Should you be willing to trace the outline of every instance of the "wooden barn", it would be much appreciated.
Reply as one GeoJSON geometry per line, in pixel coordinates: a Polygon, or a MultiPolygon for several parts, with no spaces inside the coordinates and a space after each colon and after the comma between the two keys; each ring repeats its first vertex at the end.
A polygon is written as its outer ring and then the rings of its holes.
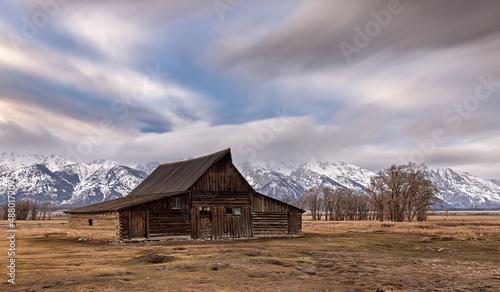
{"type": "Polygon", "coordinates": [[[300,235],[303,210],[256,192],[249,184],[233,164],[230,149],[222,151],[198,158],[161,165],[129,194],[125,197],[67,211],[69,218],[69,227],[68,236],[98,239],[121,240],[136,240],[169,238],[210,239],[275,236],[300,235]]]}

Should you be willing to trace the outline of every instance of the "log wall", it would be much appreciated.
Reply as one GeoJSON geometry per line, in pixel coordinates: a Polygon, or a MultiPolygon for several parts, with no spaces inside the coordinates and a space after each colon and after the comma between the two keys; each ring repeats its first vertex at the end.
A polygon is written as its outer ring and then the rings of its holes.
{"type": "Polygon", "coordinates": [[[112,240],[120,240],[119,219],[119,212],[106,212],[108,213],[86,214],[68,214],[68,224],[69,222],[68,236],[73,237],[105,240],[103,239],[112,240]],[[92,219],[92,226],[89,226],[89,219],[92,219]]]}
{"type": "Polygon", "coordinates": [[[133,207],[120,212],[120,227],[122,239],[131,239],[129,231],[130,225],[130,213],[143,211],[147,212],[147,223],[146,221],[147,238],[150,238],[166,236],[176,236],[191,235],[191,222],[189,208],[189,196],[187,194],[181,196],[181,209],[172,209],[172,197],[167,198],[153,202],[133,207]]]}
{"type": "Polygon", "coordinates": [[[272,236],[272,234],[279,235],[302,235],[302,212],[295,208],[277,200],[253,192],[251,196],[252,206],[252,223],[255,236],[272,236]]]}
{"type": "Polygon", "coordinates": [[[253,232],[254,236],[284,236],[289,234],[288,219],[288,213],[280,213],[262,212],[257,213],[253,213],[252,218],[253,232]]]}

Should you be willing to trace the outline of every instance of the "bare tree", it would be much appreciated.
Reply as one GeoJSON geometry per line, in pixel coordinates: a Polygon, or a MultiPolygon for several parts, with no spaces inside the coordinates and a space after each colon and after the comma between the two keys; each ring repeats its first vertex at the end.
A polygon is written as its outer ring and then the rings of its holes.
{"type": "Polygon", "coordinates": [[[30,201],[29,209],[30,213],[30,216],[31,220],[36,220],[38,219],[38,215],[40,211],[40,205],[38,203],[30,201]]]}
{"type": "Polygon", "coordinates": [[[47,211],[49,202],[42,202],[41,207],[41,211],[40,209],[41,215],[41,220],[45,220],[46,218],[47,211]]]}
{"type": "Polygon", "coordinates": [[[55,203],[51,202],[49,202],[48,207],[48,220],[51,220],[51,217],[55,207],[56,206],[55,203]]]}
{"type": "Polygon", "coordinates": [[[281,194],[279,197],[280,200],[285,203],[288,204],[292,201],[292,198],[290,194],[281,194]]]}
{"type": "Polygon", "coordinates": [[[439,192],[438,188],[430,181],[425,178],[426,165],[421,164],[410,163],[406,165],[393,165],[383,171],[381,171],[371,180],[370,185],[367,189],[367,193],[371,199],[377,212],[378,219],[382,221],[385,219],[393,221],[412,221],[416,219],[420,221],[425,220],[427,212],[432,206],[443,203],[437,196],[439,192]]]}
{"type": "Polygon", "coordinates": [[[366,190],[367,195],[371,198],[372,203],[374,207],[375,219],[379,219],[380,221],[384,221],[385,217],[386,202],[388,201],[388,196],[387,194],[389,191],[383,180],[381,176],[375,176],[371,179],[369,187],[366,190]]]}
{"type": "Polygon", "coordinates": [[[311,211],[311,213],[313,220],[321,220],[322,215],[323,211],[323,200],[321,190],[317,188],[311,188],[307,190],[303,194],[305,202],[305,206],[311,211]]]}
{"type": "Polygon", "coordinates": [[[355,194],[357,203],[357,220],[368,220],[369,218],[369,213],[372,208],[371,203],[368,197],[358,192],[359,193],[355,194]]]}
{"type": "Polygon", "coordinates": [[[334,216],[335,196],[335,190],[332,190],[334,189],[328,187],[324,187],[323,190],[323,205],[325,213],[325,221],[330,220],[334,220],[334,216]]]}
{"type": "Polygon", "coordinates": [[[344,194],[344,189],[336,189],[334,192],[332,199],[333,199],[332,204],[333,204],[334,214],[334,220],[338,221],[343,220],[344,220],[344,209],[345,205],[344,194]]]}
{"type": "Polygon", "coordinates": [[[24,201],[21,201],[16,203],[15,209],[16,215],[16,220],[26,220],[28,216],[30,213],[31,202],[28,200],[24,201]]]}
{"type": "Polygon", "coordinates": [[[304,195],[305,194],[303,194],[299,196],[295,198],[295,199],[292,203],[292,205],[300,209],[305,209],[306,207],[306,201],[304,195]]]}
{"type": "Polygon", "coordinates": [[[4,220],[8,220],[8,211],[9,207],[8,206],[8,202],[7,202],[1,205],[1,207],[2,219],[4,220]]]}

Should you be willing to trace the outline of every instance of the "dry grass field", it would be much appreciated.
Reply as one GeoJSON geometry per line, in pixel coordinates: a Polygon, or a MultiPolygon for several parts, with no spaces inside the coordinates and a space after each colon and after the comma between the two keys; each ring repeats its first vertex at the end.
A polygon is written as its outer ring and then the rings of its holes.
{"type": "MultiPolygon", "coordinates": [[[[3,272],[0,291],[241,291],[500,291],[500,216],[432,216],[429,221],[421,223],[363,222],[315,222],[304,219],[303,237],[293,238],[261,239],[226,241],[187,241],[155,242],[139,244],[119,244],[96,242],[85,242],[65,238],[66,227],[62,227],[62,220],[53,220],[49,223],[43,222],[41,227],[31,221],[19,222],[16,245],[17,273],[16,286],[7,284],[7,276],[3,272]]],[[[7,245],[6,236],[1,236],[0,247],[4,249],[3,266],[7,265],[7,245]]],[[[5,222],[0,222],[1,229],[7,230],[5,222]]]]}

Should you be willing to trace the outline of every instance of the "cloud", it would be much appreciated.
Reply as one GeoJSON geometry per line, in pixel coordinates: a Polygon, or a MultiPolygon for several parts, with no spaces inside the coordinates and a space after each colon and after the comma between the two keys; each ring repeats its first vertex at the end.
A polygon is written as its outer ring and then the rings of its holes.
{"type": "Polygon", "coordinates": [[[497,155],[499,138],[497,113],[500,109],[498,88],[465,117],[456,112],[456,105],[464,104],[486,77],[500,81],[500,34],[497,17],[500,13],[500,5],[490,1],[445,0],[438,3],[400,0],[401,12],[390,16],[390,22],[347,62],[340,46],[342,42],[353,44],[357,27],[363,29],[395,1],[379,0],[366,2],[317,0],[311,1],[246,2],[227,12],[221,21],[211,1],[95,1],[72,1],[63,7],[32,37],[15,49],[7,37],[12,33],[22,34],[23,17],[30,19],[41,10],[40,4],[28,2],[1,2],[0,7],[0,127],[1,151],[55,152],[64,155],[71,147],[83,159],[108,158],[131,164],[201,155],[231,146],[236,160],[256,159],[305,161],[315,159],[353,162],[376,170],[401,161],[422,149],[421,143],[430,138],[434,129],[443,129],[446,136],[424,160],[430,165],[473,169],[498,178],[497,155]],[[102,124],[110,123],[112,127],[103,130],[102,124]]]}
{"type": "MultiPolygon", "coordinates": [[[[227,66],[246,66],[255,74],[267,76],[271,74],[293,74],[320,70],[334,65],[344,67],[348,65],[339,45],[343,42],[353,44],[356,33],[354,26],[364,29],[367,23],[376,20],[371,12],[378,13],[383,10],[388,10],[388,6],[391,1],[380,0],[367,3],[336,1],[306,1],[279,24],[267,28],[267,34],[244,42],[248,45],[235,50],[230,50],[231,41],[220,41],[221,48],[225,53],[220,56],[220,64],[227,66]]],[[[477,2],[463,1],[453,1],[447,0],[434,5],[424,2],[397,1],[402,12],[391,16],[387,26],[381,28],[380,34],[373,38],[364,52],[356,56],[356,62],[387,51],[388,58],[392,59],[417,53],[422,54],[436,50],[478,42],[484,39],[498,34],[497,16],[500,11],[500,4],[484,1],[477,2]]],[[[388,59],[380,58],[379,65],[388,59]]],[[[234,38],[231,34],[228,38],[234,38]]]]}

